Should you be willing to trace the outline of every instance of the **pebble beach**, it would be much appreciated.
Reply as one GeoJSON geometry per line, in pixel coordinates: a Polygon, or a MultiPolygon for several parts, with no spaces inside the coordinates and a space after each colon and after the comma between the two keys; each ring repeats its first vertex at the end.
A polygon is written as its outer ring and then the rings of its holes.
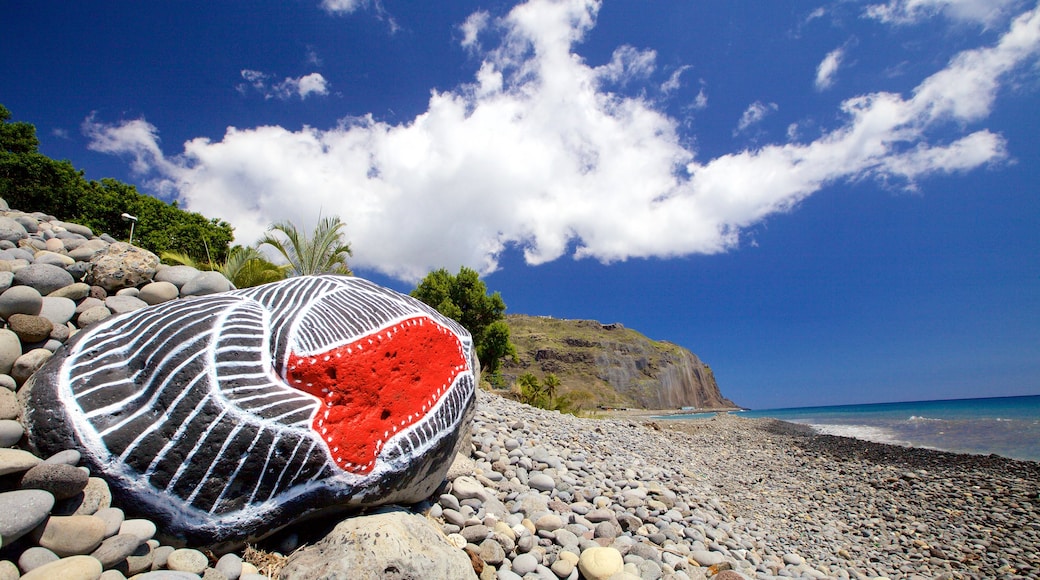
{"type": "Polygon", "coordinates": [[[497,578],[579,578],[575,564],[592,548],[605,548],[624,562],[619,578],[749,578],[1038,578],[1040,570],[1040,464],[989,456],[975,456],[899,447],[813,433],[808,427],[767,419],[744,419],[728,415],[691,422],[624,419],[583,419],[532,408],[482,392],[473,429],[471,477],[457,478],[429,513],[444,521],[444,532],[495,567],[497,578]]]}

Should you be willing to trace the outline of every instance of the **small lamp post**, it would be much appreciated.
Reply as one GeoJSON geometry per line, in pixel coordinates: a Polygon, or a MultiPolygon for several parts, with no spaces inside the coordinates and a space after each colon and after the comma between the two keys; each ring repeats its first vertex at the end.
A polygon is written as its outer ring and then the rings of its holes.
{"type": "Polygon", "coordinates": [[[131,226],[130,235],[128,243],[132,245],[133,235],[134,231],[134,227],[138,219],[136,216],[131,215],[127,213],[122,213],[121,216],[123,220],[131,222],[131,226]]]}

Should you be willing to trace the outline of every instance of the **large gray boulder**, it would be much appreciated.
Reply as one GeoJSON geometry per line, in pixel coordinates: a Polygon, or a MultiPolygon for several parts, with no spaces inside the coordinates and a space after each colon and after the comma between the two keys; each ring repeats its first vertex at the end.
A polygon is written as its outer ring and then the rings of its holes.
{"type": "Polygon", "coordinates": [[[470,334],[420,301],[355,277],[308,276],[226,293],[166,302],[97,322],[73,336],[22,390],[29,443],[42,457],[70,448],[81,450],[85,466],[104,476],[118,502],[148,516],[170,543],[225,550],[263,537],[299,519],[391,503],[414,503],[429,497],[443,481],[474,409],[474,389],[479,370],[470,334]]]}
{"type": "Polygon", "coordinates": [[[347,519],[339,524],[323,539],[293,553],[280,573],[280,578],[287,580],[308,580],[314,578],[349,578],[353,580],[382,580],[388,578],[399,580],[461,580],[477,578],[469,556],[463,551],[450,545],[440,529],[425,517],[401,509],[347,519]]]}
{"type": "Polygon", "coordinates": [[[31,287],[37,290],[41,295],[45,295],[75,283],[72,275],[62,267],[44,263],[32,263],[16,272],[14,276],[14,283],[31,287]]]}

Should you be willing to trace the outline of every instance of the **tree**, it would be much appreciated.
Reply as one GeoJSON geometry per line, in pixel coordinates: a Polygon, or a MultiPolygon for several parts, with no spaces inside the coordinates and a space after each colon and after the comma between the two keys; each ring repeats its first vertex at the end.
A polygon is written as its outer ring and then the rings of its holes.
{"type": "Polygon", "coordinates": [[[442,314],[457,321],[471,333],[481,366],[493,379],[498,373],[502,358],[506,356],[516,357],[516,350],[509,338],[509,329],[504,320],[505,304],[498,292],[488,295],[486,286],[475,270],[462,266],[457,275],[452,275],[445,269],[439,269],[428,274],[411,293],[412,296],[433,307],[442,314]]]}
{"type": "Polygon", "coordinates": [[[276,265],[268,261],[258,249],[252,247],[234,246],[223,262],[215,264],[197,261],[193,257],[181,252],[163,252],[161,258],[166,263],[191,266],[200,270],[213,270],[218,271],[222,274],[238,288],[252,287],[285,279],[289,265],[276,265]]]}
{"type": "Polygon", "coordinates": [[[350,246],[344,239],[343,229],[347,225],[337,216],[320,219],[311,236],[302,233],[289,221],[273,223],[264,237],[259,241],[258,245],[271,245],[287,260],[292,275],[300,276],[324,273],[352,275],[346,260],[352,253],[350,246]]]}

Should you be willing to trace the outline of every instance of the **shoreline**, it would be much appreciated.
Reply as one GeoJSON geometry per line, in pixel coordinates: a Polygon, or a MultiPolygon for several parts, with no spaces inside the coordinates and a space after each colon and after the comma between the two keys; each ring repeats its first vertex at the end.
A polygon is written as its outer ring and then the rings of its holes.
{"type": "MultiPolygon", "coordinates": [[[[809,426],[772,419],[751,419],[725,414],[699,421],[656,421],[633,414],[602,419],[583,419],[537,409],[481,393],[473,429],[473,459],[475,476],[509,508],[527,497],[525,478],[539,471],[567,483],[551,491],[550,511],[565,518],[601,505],[621,519],[636,518],[613,543],[627,555],[634,545],[644,545],[639,554],[669,565],[677,577],[699,578],[708,569],[694,559],[707,554],[748,578],[803,577],[832,578],[1040,578],[1040,463],[891,445],[816,433],[809,426]],[[654,503],[655,493],[666,494],[672,506],[654,503]]],[[[562,548],[550,543],[547,563],[562,548]]],[[[446,523],[445,534],[459,532],[446,523]]]]}

